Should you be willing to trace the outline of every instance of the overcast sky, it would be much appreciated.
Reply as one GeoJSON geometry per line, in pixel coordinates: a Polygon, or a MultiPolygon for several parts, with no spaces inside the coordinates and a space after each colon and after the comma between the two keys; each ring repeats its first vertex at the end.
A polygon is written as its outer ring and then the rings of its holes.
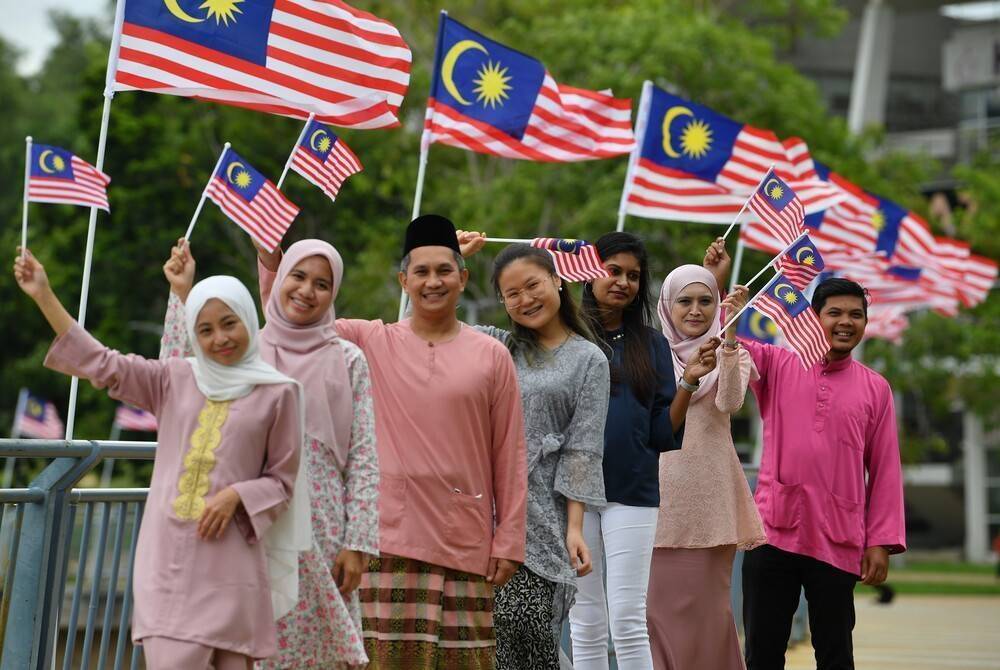
{"type": "Polygon", "coordinates": [[[5,17],[0,23],[0,36],[7,42],[12,44],[23,52],[18,69],[23,74],[33,73],[39,69],[46,54],[55,42],[55,34],[48,21],[48,13],[50,9],[60,9],[75,15],[95,17],[103,16],[110,4],[107,0],[0,0],[0,16],[5,17]]]}

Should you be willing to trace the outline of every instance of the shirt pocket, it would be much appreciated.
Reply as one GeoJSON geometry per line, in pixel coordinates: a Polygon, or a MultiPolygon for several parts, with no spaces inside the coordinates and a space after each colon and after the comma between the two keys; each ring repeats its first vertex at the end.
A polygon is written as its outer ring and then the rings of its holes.
{"type": "Polygon", "coordinates": [[[407,504],[407,480],[405,476],[380,473],[379,515],[381,528],[397,528],[402,520],[407,504]]]}
{"type": "Polygon", "coordinates": [[[835,544],[857,548],[861,546],[861,540],[864,534],[862,514],[863,504],[859,502],[855,502],[831,492],[828,495],[828,504],[823,516],[823,520],[827,538],[835,544]]]}
{"type": "Polygon", "coordinates": [[[773,528],[788,529],[793,529],[797,527],[801,520],[804,490],[802,484],[784,484],[773,479],[769,485],[771,500],[767,521],[773,528]]]}
{"type": "Polygon", "coordinates": [[[490,539],[487,532],[487,511],[486,502],[482,494],[472,495],[453,489],[449,497],[450,501],[445,524],[446,532],[445,536],[453,546],[463,548],[471,548],[480,547],[490,539]]]}

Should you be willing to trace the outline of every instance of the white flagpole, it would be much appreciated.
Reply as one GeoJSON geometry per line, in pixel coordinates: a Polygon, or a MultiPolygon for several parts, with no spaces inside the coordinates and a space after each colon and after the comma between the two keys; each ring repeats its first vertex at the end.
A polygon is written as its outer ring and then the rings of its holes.
{"type": "Polygon", "coordinates": [[[487,243],[496,243],[519,244],[531,244],[533,240],[531,239],[507,238],[493,238],[487,237],[486,240],[487,243]]]}
{"type": "Polygon", "coordinates": [[[623,232],[626,216],[627,200],[634,176],[635,169],[640,156],[648,123],[649,109],[651,103],[652,81],[645,80],[643,86],[638,107],[634,130],[635,147],[630,155],[625,181],[620,200],[616,232],[623,232]]]}
{"type": "Polygon", "coordinates": [[[227,153],[231,146],[230,142],[226,142],[215,166],[212,171],[199,200],[198,204],[183,239],[188,240],[193,231],[194,227],[202,209],[207,196],[207,191],[211,183],[219,169],[227,153]]]}
{"type": "Polygon", "coordinates": [[[314,119],[315,117],[315,113],[310,113],[308,118],[301,131],[284,166],[282,173],[276,185],[276,189],[280,191],[284,180],[290,168],[294,156],[305,135],[307,129],[314,119]]]}
{"type": "Polygon", "coordinates": [[[768,169],[750,195],[746,200],[738,213],[722,237],[726,239],[732,230],[738,223],[740,218],[748,206],[750,201],[755,193],[762,187],[769,174],[771,173],[775,166],[775,163],[771,163],[768,169]]]}
{"type": "MultiPolygon", "coordinates": [[[[744,285],[749,288],[752,284],[769,270],[773,270],[777,276],[777,270],[773,267],[773,263],[777,260],[802,239],[807,235],[807,232],[803,232],[765,265],[765,266],[744,285]]],[[[722,330],[723,334],[733,322],[734,323],[758,297],[758,293],[733,317],[728,320],[722,330]]]]}
{"type": "Polygon", "coordinates": [[[733,263],[729,291],[731,293],[738,282],[738,279],[741,268],[745,245],[741,236],[738,241],[733,263]]]}
{"type": "MultiPolygon", "coordinates": [[[[763,292],[762,290],[756,294],[732,317],[728,320],[722,328],[720,332],[725,333],[733,323],[737,322],[738,320],[757,300],[763,292]]],[[[764,270],[770,269],[770,264],[765,266],[764,270]]],[[[778,274],[775,271],[775,276],[778,274]]]]}
{"type": "MultiPolygon", "coordinates": [[[[421,136],[421,145],[416,186],[411,216],[411,221],[415,219],[419,216],[422,199],[422,195],[428,160],[430,141],[426,130],[421,136]]],[[[407,297],[405,292],[401,287],[400,296],[400,301],[397,320],[402,320],[405,316],[407,305],[407,297]]]]}
{"type": "Polygon", "coordinates": [[[22,257],[26,255],[27,245],[28,215],[29,203],[29,188],[31,168],[32,140],[32,136],[27,136],[25,140],[26,141],[24,186],[23,197],[22,230],[21,249],[22,247],[22,257]]]}
{"type": "MultiPolygon", "coordinates": [[[[114,92],[113,86],[117,65],[125,5],[125,0],[118,0],[116,7],[115,21],[113,37],[109,51],[108,64],[106,71],[106,82],[96,161],[94,165],[99,172],[103,172],[111,105],[114,92]]],[[[98,208],[91,206],[88,228],[78,317],[77,322],[84,327],[87,308],[98,208]]],[[[65,440],[72,440],[74,435],[76,408],[79,380],[75,375],[71,380],[71,385],[65,433],[65,440]]]]}

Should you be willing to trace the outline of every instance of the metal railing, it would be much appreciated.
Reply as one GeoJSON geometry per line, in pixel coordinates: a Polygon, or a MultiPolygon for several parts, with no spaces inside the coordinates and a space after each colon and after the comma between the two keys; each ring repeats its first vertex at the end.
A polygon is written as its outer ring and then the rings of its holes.
{"type": "Polygon", "coordinates": [[[26,488],[0,489],[0,568],[3,590],[0,606],[0,670],[27,670],[137,668],[141,666],[141,652],[130,643],[132,569],[147,489],[77,489],[73,486],[105,459],[153,460],[155,442],[68,441],[0,439],[0,457],[51,460],[26,488]]]}

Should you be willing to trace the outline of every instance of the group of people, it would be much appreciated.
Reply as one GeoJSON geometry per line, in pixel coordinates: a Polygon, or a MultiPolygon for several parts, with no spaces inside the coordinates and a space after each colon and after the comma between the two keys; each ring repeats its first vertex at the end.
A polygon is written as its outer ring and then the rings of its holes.
{"type": "Polygon", "coordinates": [[[586,283],[579,306],[545,250],[519,244],[505,247],[494,260],[492,285],[511,319],[507,328],[463,324],[455,313],[469,276],[464,259],[484,247],[483,234],[458,230],[442,216],[424,215],[407,227],[398,278],[410,302],[410,316],[396,323],[336,318],[333,306],[345,270],[339,252],[325,241],[304,239],[283,252],[257,249],[263,329],[250,291],[234,277],[214,276],[195,283],[195,258],[181,239],[163,267],[171,288],[159,361],[121,354],[93,339],[63,308],[30,250],[19,250],[13,273],[57,334],[44,365],[107,388],[111,396],[152,412],[159,421],[158,447],[135,559],[133,641],[142,645],[149,670],[231,670],[248,668],[585,670],[609,668],[609,633],[619,669],[725,670],[781,668],[800,589],[805,590],[818,669],[852,668],[853,589],[858,579],[874,585],[886,579],[889,554],[905,550],[901,470],[891,392],[885,380],[850,356],[865,332],[867,301],[863,287],[839,278],[819,284],[811,301],[831,344],[826,360],[806,370],[787,349],[736,339],[735,325],[722,333],[723,320],[747,303],[744,286],[723,294],[730,261],[721,238],[709,247],[701,265],[682,265],[666,276],[656,305],[661,330],[653,327],[649,259],[640,237],[609,232],[594,243],[609,275],[586,283]],[[756,493],[752,494],[732,442],[729,417],[741,408],[748,385],[756,395],[764,426],[764,447],[756,493]],[[730,603],[730,576],[736,550],[746,550],[743,571],[745,654],[741,651],[730,603]],[[573,666],[560,649],[561,628],[569,620],[573,666]]]}

